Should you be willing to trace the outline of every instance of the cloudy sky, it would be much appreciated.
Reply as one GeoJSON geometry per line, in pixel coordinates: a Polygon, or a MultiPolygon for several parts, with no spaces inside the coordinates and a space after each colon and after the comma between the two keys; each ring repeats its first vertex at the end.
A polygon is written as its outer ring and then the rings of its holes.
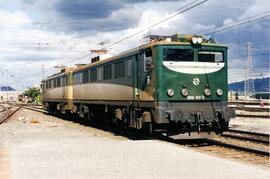
{"type": "MultiPolygon", "coordinates": [[[[100,42],[104,42],[105,46],[112,44],[122,38],[133,34],[156,22],[172,15],[182,7],[195,0],[80,0],[0,0],[0,85],[10,85],[20,90],[38,84],[42,78],[52,74],[58,70],[53,67],[63,65],[67,66],[79,63],[89,63],[89,49],[101,49],[100,42]]],[[[115,54],[142,44],[142,37],[148,34],[169,35],[177,33],[191,33],[208,34],[222,43],[229,45],[229,82],[244,80],[246,60],[246,42],[252,42],[254,49],[253,55],[254,77],[269,77],[269,72],[270,10],[270,1],[260,0],[229,0],[225,1],[215,0],[208,1],[175,17],[122,42],[110,47],[110,53],[115,54]],[[219,31],[220,27],[227,28],[219,31]]]]}

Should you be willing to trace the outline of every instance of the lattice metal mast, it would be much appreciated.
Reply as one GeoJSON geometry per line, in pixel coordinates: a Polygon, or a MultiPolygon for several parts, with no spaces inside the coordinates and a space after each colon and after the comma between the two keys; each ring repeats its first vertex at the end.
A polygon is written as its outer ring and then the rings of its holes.
{"type": "Polygon", "coordinates": [[[249,42],[246,44],[247,48],[247,59],[246,70],[245,79],[246,77],[244,87],[245,96],[248,97],[246,96],[251,96],[255,94],[255,90],[254,79],[252,78],[253,70],[253,61],[252,57],[253,51],[252,45],[254,45],[250,42],[249,42]]]}

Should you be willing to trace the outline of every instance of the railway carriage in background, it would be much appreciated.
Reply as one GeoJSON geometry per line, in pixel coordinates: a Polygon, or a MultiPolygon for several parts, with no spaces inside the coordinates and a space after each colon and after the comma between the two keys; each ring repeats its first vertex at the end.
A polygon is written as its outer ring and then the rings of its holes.
{"type": "Polygon", "coordinates": [[[149,36],[150,42],[137,48],[127,51],[116,56],[77,67],[72,67],[62,70],[61,73],[53,75],[44,80],[42,84],[43,88],[43,103],[47,110],[51,113],[59,112],[64,113],[73,113],[90,120],[101,120],[105,119],[125,126],[139,129],[146,128],[151,131],[162,131],[170,134],[199,132],[214,132],[219,133],[227,130],[230,117],[234,116],[234,111],[227,107],[227,47],[217,43],[212,39],[196,35],[182,34],[178,34],[171,36],[149,36]]]}

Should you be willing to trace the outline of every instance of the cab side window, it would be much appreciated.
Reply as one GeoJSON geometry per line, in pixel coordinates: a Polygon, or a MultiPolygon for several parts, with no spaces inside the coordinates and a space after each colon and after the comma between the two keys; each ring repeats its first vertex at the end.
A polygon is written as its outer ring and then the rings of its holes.
{"type": "Polygon", "coordinates": [[[144,62],[144,72],[151,72],[153,67],[153,66],[152,62],[153,64],[152,55],[152,50],[150,49],[148,49],[144,51],[144,56],[143,54],[144,62]]]}

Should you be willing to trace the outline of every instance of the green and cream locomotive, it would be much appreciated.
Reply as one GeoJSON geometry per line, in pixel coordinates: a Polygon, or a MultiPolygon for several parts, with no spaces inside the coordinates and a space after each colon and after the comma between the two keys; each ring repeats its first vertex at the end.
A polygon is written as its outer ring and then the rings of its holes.
{"type": "Polygon", "coordinates": [[[197,132],[195,133],[208,132],[214,132],[218,133],[227,130],[230,118],[234,115],[234,111],[227,107],[227,47],[217,43],[212,39],[196,35],[182,34],[178,34],[171,36],[149,36],[150,42],[139,47],[109,58],[84,65],[83,66],[65,69],[61,73],[53,75],[43,81],[43,99],[44,105],[49,112],[76,113],[83,117],[92,120],[96,120],[107,119],[125,126],[139,129],[143,128],[147,128],[151,131],[159,131],[171,134],[197,132]]]}

